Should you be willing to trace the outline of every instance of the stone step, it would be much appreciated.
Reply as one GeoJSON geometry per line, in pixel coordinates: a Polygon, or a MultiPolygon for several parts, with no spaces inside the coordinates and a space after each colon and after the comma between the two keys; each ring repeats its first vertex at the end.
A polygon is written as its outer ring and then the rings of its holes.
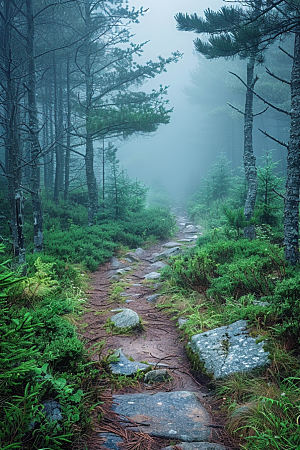
{"type": "MultiPolygon", "coordinates": [[[[126,417],[140,425],[136,429],[152,436],[164,438],[175,439],[187,442],[200,442],[209,440],[211,431],[209,427],[210,421],[210,416],[202,404],[193,392],[185,391],[175,391],[171,392],[161,392],[153,395],[149,394],[136,394],[118,395],[114,396],[114,401],[113,410],[122,417],[126,417]]],[[[126,418],[124,421],[126,425],[126,418]]]]}

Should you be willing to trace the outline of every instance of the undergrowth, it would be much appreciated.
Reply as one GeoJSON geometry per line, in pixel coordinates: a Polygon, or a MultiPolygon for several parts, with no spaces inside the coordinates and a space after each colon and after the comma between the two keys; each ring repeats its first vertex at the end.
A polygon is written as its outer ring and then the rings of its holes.
{"type": "Polygon", "coordinates": [[[236,374],[216,382],[216,395],[223,404],[223,408],[227,413],[227,428],[240,442],[241,448],[252,450],[299,450],[300,446],[299,420],[300,416],[300,354],[299,350],[300,314],[300,282],[299,267],[290,268],[284,260],[283,249],[265,238],[249,241],[244,239],[234,240],[225,239],[224,234],[215,232],[198,239],[196,247],[172,259],[170,266],[163,270],[164,292],[158,307],[172,311],[174,318],[183,317],[188,320],[181,326],[182,332],[189,338],[193,335],[243,319],[247,319],[252,336],[266,341],[265,346],[270,355],[270,363],[261,374],[249,373],[236,374]]]}

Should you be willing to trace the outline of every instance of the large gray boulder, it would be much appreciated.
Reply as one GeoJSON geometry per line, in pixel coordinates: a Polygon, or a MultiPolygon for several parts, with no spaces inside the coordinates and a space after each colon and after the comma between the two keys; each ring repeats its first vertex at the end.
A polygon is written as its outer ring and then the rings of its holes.
{"type": "Polygon", "coordinates": [[[139,422],[138,430],[147,433],[151,436],[155,436],[170,439],[176,439],[187,442],[205,442],[209,440],[211,432],[209,425],[211,420],[209,414],[205,409],[194,393],[186,391],[175,391],[171,392],[160,392],[153,395],[149,394],[136,394],[118,395],[114,396],[113,410],[122,417],[127,417],[132,421],[139,422]]]}
{"type": "Polygon", "coordinates": [[[192,336],[190,343],[190,347],[204,365],[205,372],[217,379],[222,378],[234,373],[245,372],[267,365],[269,354],[263,348],[264,342],[258,342],[250,336],[247,327],[247,321],[240,320],[230,325],[218,328],[192,336]]]}
{"type": "Polygon", "coordinates": [[[117,311],[121,311],[120,312],[116,314],[111,318],[111,323],[112,321],[116,328],[124,329],[129,328],[133,328],[137,327],[140,323],[140,319],[137,313],[134,311],[130,309],[126,308],[118,310],[113,310],[113,312],[117,311]]]}
{"type": "Polygon", "coordinates": [[[118,360],[114,362],[110,363],[110,368],[113,374],[119,374],[129,376],[134,374],[140,371],[145,371],[150,369],[150,366],[146,364],[141,363],[137,361],[130,361],[123,353],[121,349],[119,349],[115,351],[115,353],[111,356],[115,356],[118,360]]]}

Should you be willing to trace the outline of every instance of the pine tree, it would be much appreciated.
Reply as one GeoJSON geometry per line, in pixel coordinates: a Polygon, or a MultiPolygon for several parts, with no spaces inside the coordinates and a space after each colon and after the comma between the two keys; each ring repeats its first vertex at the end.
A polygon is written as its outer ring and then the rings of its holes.
{"type": "MultiPolygon", "coordinates": [[[[258,78],[254,74],[255,64],[262,63],[262,56],[265,45],[261,45],[257,39],[260,25],[255,19],[259,16],[262,4],[262,0],[255,0],[249,9],[245,9],[231,6],[230,7],[224,6],[219,11],[215,12],[209,9],[204,12],[205,18],[198,17],[197,14],[190,15],[180,13],[175,16],[177,23],[177,28],[182,31],[192,31],[198,34],[204,34],[209,36],[208,42],[204,42],[198,37],[194,42],[196,51],[202,54],[208,59],[221,58],[233,58],[237,56],[243,59],[247,59],[246,95],[244,111],[238,110],[244,117],[244,154],[243,154],[245,174],[248,184],[248,191],[245,203],[244,214],[247,222],[253,217],[257,192],[257,176],[255,158],[253,150],[253,120],[254,116],[253,109],[253,90],[258,78]],[[250,17],[254,24],[253,26],[248,26],[250,17]]],[[[254,226],[248,226],[244,232],[244,236],[250,239],[255,238],[255,231],[254,226]]]]}

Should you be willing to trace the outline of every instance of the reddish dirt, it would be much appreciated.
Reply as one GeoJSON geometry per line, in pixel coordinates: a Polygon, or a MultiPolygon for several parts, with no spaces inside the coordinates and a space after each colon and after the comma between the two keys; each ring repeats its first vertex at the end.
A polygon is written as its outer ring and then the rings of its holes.
{"type": "MultiPolygon", "coordinates": [[[[143,282],[145,274],[157,270],[151,266],[151,255],[155,252],[159,253],[164,250],[160,244],[147,249],[139,263],[132,264],[122,259],[124,266],[132,266],[132,271],[121,277],[129,285],[123,291],[130,295],[121,302],[113,302],[108,295],[111,284],[109,278],[112,268],[110,262],[104,265],[92,275],[90,287],[88,292],[89,300],[89,309],[83,317],[85,328],[83,334],[89,348],[93,344],[106,340],[102,354],[105,355],[111,350],[122,348],[123,352],[127,357],[131,357],[137,361],[145,361],[156,364],[165,364],[173,377],[173,381],[150,387],[142,383],[134,388],[120,390],[113,393],[146,392],[150,390],[154,393],[158,391],[183,390],[193,391],[211,414],[211,419],[213,434],[213,441],[225,444],[228,448],[233,449],[229,438],[223,431],[223,421],[217,411],[217,406],[213,405],[212,398],[204,382],[195,379],[190,371],[189,364],[185,351],[185,344],[180,335],[175,320],[153,304],[148,302],[146,298],[156,292],[151,285],[143,282]],[[135,311],[140,316],[145,329],[133,335],[119,335],[113,334],[104,327],[106,320],[116,314],[110,310],[125,307],[135,311]],[[125,303],[125,299],[132,300],[129,304],[125,303]]],[[[155,449],[163,448],[168,444],[164,441],[150,438],[153,443],[146,442],[145,446],[130,447],[130,441],[127,448],[125,439],[124,449],[137,448],[141,450],[150,448],[155,449]]],[[[88,445],[88,450],[105,449],[101,445],[101,440],[95,432],[90,438],[88,445]]],[[[108,422],[104,421],[102,429],[116,427],[120,436],[123,432],[117,419],[110,416],[108,422]]],[[[95,360],[100,359],[97,355],[93,355],[95,360]]]]}

